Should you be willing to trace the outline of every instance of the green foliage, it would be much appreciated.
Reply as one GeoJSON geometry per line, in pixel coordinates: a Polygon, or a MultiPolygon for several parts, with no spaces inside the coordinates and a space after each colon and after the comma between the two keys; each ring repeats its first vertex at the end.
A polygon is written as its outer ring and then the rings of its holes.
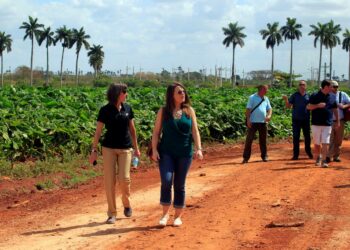
{"type": "MultiPolygon", "coordinates": [[[[64,162],[69,161],[72,156],[87,153],[90,147],[96,124],[96,120],[99,109],[106,103],[106,88],[90,88],[86,87],[57,89],[49,88],[6,87],[0,90],[0,159],[11,162],[24,161],[28,159],[35,159],[38,163],[36,164],[37,174],[34,170],[20,170],[25,172],[29,171],[27,175],[36,175],[40,173],[51,173],[57,171],[46,167],[44,163],[41,169],[39,162],[46,162],[52,158],[60,159],[64,162]]],[[[256,88],[239,88],[235,89],[221,88],[196,88],[190,87],[188,91],[194,108],[197,114],[199,127],[203,140],[214,140],[219,141],[234,140],[244,137],[246,130],[244,123],[244,114],[248,96],[256,92],[256,88]]],[[[138,139],[141,145],[145,145],[151,138],[156,113],[164,103],[165,87],[154,88],[150,87],[139,87],[137,88],[129,88],[128,102],[134,110],[138,139]]],[[[273,137],[282,138],[291,136],[291,110],[285,108],[281,95],[285,94],[290,95],[295,89],[279,88],[281,89],[270,89],[268,96],[273,108],[272,120],[269,125],[269,135],[273,137]]],[[[11,171],[15,175],[15,169],[20,167],[17,163],[11,171]]]]}

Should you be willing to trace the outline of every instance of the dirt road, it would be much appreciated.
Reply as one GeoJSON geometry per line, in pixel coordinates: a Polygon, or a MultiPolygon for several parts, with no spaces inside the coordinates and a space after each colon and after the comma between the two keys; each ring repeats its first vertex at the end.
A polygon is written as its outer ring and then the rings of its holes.
{"type": "Polygon", "coordinates": [[[162,249],[329,249],[350,249],[350,141],[345,141],[341,163],[332,163],[328,169],[317,167],[303,153],[298,161],[289,160],[292,154],[291,143],[269,144],[269,162],[265,163],[261,162],[256,144],[253,152],[256,152],[248,164],[241,165],[242,145],[229,146],[217,145],[209,149],[204,161],[193,163],[187,182],[187,206],[183,219],[184,225],[177,229],[170,225],[163,229],[157,226],[161,211],[159,204],[159,175],[157,169],[141,169],[133,174],[132,199],[134,214],[132,218],[125,218],[122,214],[121,202],[118,198],[118,219],[115,225],[104,225],[106,205],[101,177],[76,189],[47,192],[40,192],[8,198],[0,201],[0,249],[162,249]],[[266,227],[271,223],[278,227],[266,227]]]}

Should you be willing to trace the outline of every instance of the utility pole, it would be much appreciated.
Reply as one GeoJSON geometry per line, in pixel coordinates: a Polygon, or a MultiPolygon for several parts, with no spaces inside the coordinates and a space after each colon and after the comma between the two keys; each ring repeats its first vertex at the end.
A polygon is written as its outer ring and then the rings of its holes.
{"type": "Polygon", "coordinates": [[[133,80],[135,76],[134,69],[134,65],[133,67],[133,71],[132,76],[133,74],[133,80]]]}
{"type": "Polygon", "coordinates": [[[243,78],[243,87],[245,84],[245,73],[243,68],[242,76],[243,74],[242,78],[243,76],[242,80],[243,78]]]}
{"type": "Polygon", "coordinates": [[[139,74],[139,78],[141,82],[142,76],[141,78],[141,73],[143,69],[141,67],[140,65],[139,74]]]}
{"type": "Polygon", "coordinates": [[[326,61],[324,64],[324,79],[328,78],[327,77],[327,73],[326,75],[327,68],[329,68],[329,65],[328,67],[326,61]]]}

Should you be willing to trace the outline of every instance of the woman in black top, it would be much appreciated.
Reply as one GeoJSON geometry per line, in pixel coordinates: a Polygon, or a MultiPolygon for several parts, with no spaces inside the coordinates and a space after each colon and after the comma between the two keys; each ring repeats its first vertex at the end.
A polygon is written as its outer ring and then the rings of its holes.
{"type": "Polygon", "coordinates": [[[133,150],[135,156],[139,157],[140,153],[137,142],[136,131],[134,123],[134,115],[132,109],[128,104],[124,103],[127,96],[127,86],[124,84],[111,84],[107,92],[107,98],[109,103],[102,107],[99,112],[97,120],[97,124],[92,146],[92,149],[89,160],[91,164],[97,160],[97,146],[102,133],[103,127],[105,127],[106,131],[103,137],[102,144],[102,149],[104,172],[104,177],[105,187],[108,205],[108,218],[106,223],[111,224],[115,223],[116,217],[116,196],[115,192],[116,176],[117,174],[122,196],[122,201],[124,208],[124,215],[129,218],[132,214],[130,202],[130,169],[133,150]]]}

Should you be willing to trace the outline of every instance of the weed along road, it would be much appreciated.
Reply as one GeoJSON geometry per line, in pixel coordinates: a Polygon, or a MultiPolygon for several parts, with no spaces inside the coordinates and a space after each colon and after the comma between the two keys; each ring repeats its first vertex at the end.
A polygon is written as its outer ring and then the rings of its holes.
{"type": "MultiPolygon", "coordinates": [[[[117,221],[114,225],[105,225],[106,213],[106,205],[101,176],[85,184],[72,189],[37,192],[0,199],[0,249],[248,249],[252,248],[269,249],[350,249],[350,243],[350,141],[344,141],[342,162],[332,162],[329,168],[319,168],[303,154],[299,161],[291,161],[292,151],[291,143],[282,142],[269,145],[269,162],[261,162],[257,145],[253,146],[253,157],[248,164],[242,165],[242,145],[217,145],[209,147],[203,161],[196,161],[190,171],[187,183],[187,205],[183,219],[184,224],[180,227],[168,226],[160,229],[157,224],[161,214],[159,203],[159,174],[157,168],[141,168],[133,174],[132,192],[133,216],[129,218],[124,217],[119,199],[117,221]]],[[[2,179],[0,185],[7,185],[12,180],[2,179]]]]}

